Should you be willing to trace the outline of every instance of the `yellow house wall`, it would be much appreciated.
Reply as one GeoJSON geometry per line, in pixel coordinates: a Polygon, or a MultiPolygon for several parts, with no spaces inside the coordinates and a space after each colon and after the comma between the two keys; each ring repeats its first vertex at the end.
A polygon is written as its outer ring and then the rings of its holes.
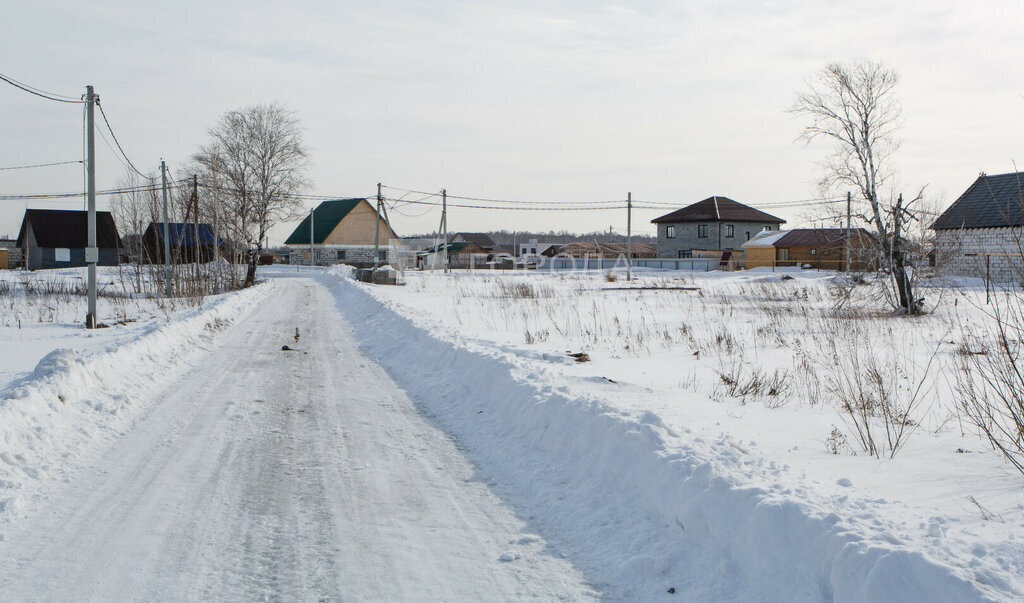
{"type": "MultiPolygon", "coordinates": [[[[373,245],[375,241],[375,219],[377,215],[375,209],[367,202],[363,200],[345,216],[325,239],[323,244],[332,245],[373,245]]],[[[380,217],[380,245],[385,246],[397,241],[397,237],[384,220],[380,217]]]]}
{"type": "Polygon", "coordinates": [[[773,266],[775,258],[775,248],[771,246],[765,247],[748,247],[744,249],[745,260],[746,268],[767,267],[773,266]]]}

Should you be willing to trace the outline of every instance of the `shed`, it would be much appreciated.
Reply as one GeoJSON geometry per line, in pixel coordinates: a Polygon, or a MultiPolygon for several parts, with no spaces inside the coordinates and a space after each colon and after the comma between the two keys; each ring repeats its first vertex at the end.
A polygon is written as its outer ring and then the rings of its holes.
{"type": "MultiPolygon", "coordinates": [[[[23,252],[27,269],[48,269],[86,266],[85,250],[88,243],[88,211],[78,210],[27,209],[18,235],[17,244],[23,252]]],[[[119,249],[122,245],[111,213],[106,211],[96,211],[96,231],[98,254],[97,264],[103,266],[116,266],[119,262],[119,249]]]]}

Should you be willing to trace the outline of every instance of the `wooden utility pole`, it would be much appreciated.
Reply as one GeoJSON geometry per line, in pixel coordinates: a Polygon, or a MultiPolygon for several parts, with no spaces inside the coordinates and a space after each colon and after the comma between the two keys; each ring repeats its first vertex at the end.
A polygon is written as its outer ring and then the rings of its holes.
{"type": "Polygon", "coordinates": [[[851,266],[851,225],[852,203],[852,193],[848,190],[847,197],[847,213],[846,234],[845,257],[845,270],[847,274],[850,272],[851,266]]]}
{"type": "Polygon", "coordinates": [[[88,294],[88,307],[86,321],[86,327],[90,329],[96,328],[97,323],[96,296],[96,272],[98,259],[96,215],[95,161],[94,115],[94,107],[96,100],[93,88],[91,85],[87,87],[86,98],[87,158],[87,204],[88,208],[87,221],[87,246],[85,252],[85,260],[87,264],[88,294]]]}
{"type": "Polygon", "coordinates": [[[627,195],[627,281],[632,281],[631,256],[631,212],[632,208],[631,193],[630,191],[627,195]]]}

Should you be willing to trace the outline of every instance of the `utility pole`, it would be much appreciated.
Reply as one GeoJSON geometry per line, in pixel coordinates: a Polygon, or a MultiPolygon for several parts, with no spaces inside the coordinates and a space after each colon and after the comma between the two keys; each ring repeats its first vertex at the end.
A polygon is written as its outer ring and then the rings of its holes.
{"type": "Polygon", "coordinates": [[[846,227],[845,272],[848,274],[851,268],[851,242],[850,238],[851,234],[851,224],[852,202],[852,193],[848,190],[847,197],[847,222],[846,227]]]}
{"type": "Polygon", "coordinates": [[[315,208],[311,208],[310,213],[310,267],[314,266],[314,214],[315,208]]]}
{"type": "Polygon", "coordinates": [[[374,271],[376,271],[379,265],[379,243],[380,225],[382,202],[381,183],[378,183],[377,188],[377,200],[375,226],[375,236],[374,271]]]}
{"type": "Polygon", "coordinates": [[[198,188],[197,175],[193,174],[193,191],[192,196],[194,216],[194,252],[196,283],[197,287],[201,279],[201,252],[202,246],[199,235],[199,219],[198,196],[198,188]]]}
{"type": "Polygon", "coordinates": [[[630,191],[627,195],[627,281],[632,281],[631,259],[631,212],[632,208],[631,193],[630,191]]]}
{"type": "Polygon", "coordinates": [[[165,297],[171,297],[171,276],[170,253],[168,205],[168,197],[165,160],[161,160],[162,198],[163,230],[164,263],[165,267],[164,273],[165,281],[165,297]]]}
{"type": "Polygon", "coordinates": [[[86,92],[87,100],[86,108],[87,132],[87,203],[88,207],[87,222],[87,247],[85,251],[85,260],[87,264],[88,296],[88,307],[86,321],[86,328],[92,329],[97,327],[96,292],[96,273],[98,258],[96,223],[95,156],[94,121],[94,106],[96,101],[93,86],[89,85],[86,92]]]}
{"type": "Polygon", "coordinates": [[[446,212],[446,190],[442,188],[442,199],[443,203],[442,208],[442,221],[443,243],[443,268],[444,274],[449,274],[448,241],[447,227],[446,212]]]}

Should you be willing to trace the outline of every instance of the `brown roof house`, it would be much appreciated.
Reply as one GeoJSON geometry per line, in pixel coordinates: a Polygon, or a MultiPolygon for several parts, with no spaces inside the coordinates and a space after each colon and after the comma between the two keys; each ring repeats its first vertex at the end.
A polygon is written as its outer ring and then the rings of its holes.
{"type": "Polygon", "coordinates": [[[738,251],[743,243],[763,231],[778,231],[784,220],[723,196],[713,196],[652,220],[658,226],[657,255],[661,258],[689,258],[707,254],[693,253],[697,251],[738,251]]]}
{"type": "Polygon", "coordinates": [[[309,265],[311,246],[315,265],[348,264],[360,267],[372,267],[378,262],[387,263],[398,262],[398,251],[401,241],[385,219],[377,214],[377,210],[364,198],[325,200],[313,210],[312,216],[307,215],[284,243],[289,249],[290,263],[309,265]],[[379,246],[379,256],[375,259],[375,251],[379,246]]]}
{"type": "Polygon", "coordinates": [[[449,242],[454,243],[474,243],[486,252],[494,252],[498,246],[488,234],[484,233],[478,233],[460,232],[454,234],[449,237],[449,242]]]}
{"type": "Polygon", "coordinates": [[[990,176],[982,173],[958,199],[936,219],[932,227],[935,231],[935,251],[941,271],[962,276],[982,276],[988,274],[992,280],[1003,282],[1024,281],[1024,246],[1022,242],[1022,228],[1024,224],[1024,171],[990,176]]]}
{"type": "MultiPolygon", "coordinates": [[[[76,267],[86,266],[85,252],[88,242],[88,212],[80,210],[62,210],[28,209],[25,213],[16,244],[22,249],[26,268],[31,270],[76,267]]],[[[119,249],[123,246],[111,213],[106,211],[96,211],[96,230],[99,266],[116,266],[119,262],[119,249]]]]}
{"type": "MultiPolygon", "coordinates": [[[[845,271],[847,230],[843,228],[810,228],[784,231],[767,231],[761,233],[742,245],[746,268],[777,266],[808,266],[812,268],[845,271]]],[[[875,267],[874,238],[863,228],[850,229],[850,267],[852,271],[863,271],[875,267]]]]}

